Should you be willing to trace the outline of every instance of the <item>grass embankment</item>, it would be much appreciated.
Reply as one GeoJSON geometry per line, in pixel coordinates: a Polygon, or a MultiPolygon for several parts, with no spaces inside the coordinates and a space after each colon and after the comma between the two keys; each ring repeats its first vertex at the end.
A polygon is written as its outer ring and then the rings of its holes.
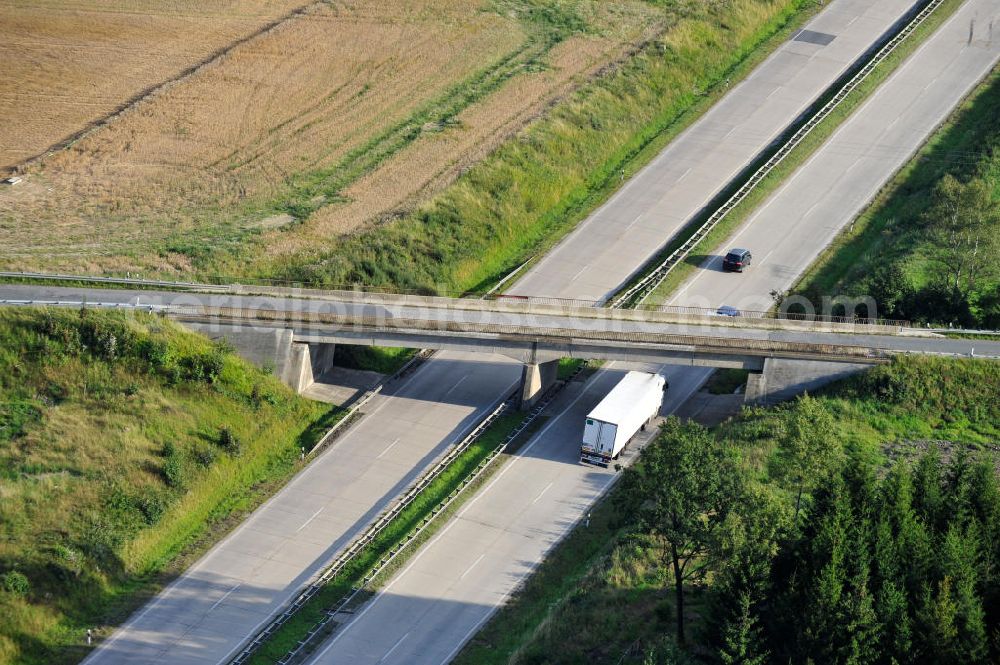
{"type": "Polygon", "coordinates": [[[404,366],[417,353],[417,349],[337,344],[334,353],[334,364],[339,367],[376,372],[387,375],[392,375],[404,366]]]}
{"type": "MultiPolygon", "coordinates": [[[[266,642],[254,655],[250,662],[255,665],[275,662],[293,649],[322,618],[326,610],[337,605],[353,589],[363,586],[364,579],[377,564],[392,551],[400,546],[411,532],[425,520],[476,468],[517,426],[524,418],[523,414],[511,413],[500,417],[443,472],[422,491],[410,505],[404,510],[336,576],[266,642]]],[[[424,532],[419,542],[412,543],[409,549],[410,553],[430,534],[430,530],[424,532]]],[[[439,518],[435,526],[439,527],[445,520],[439,518]]],[[[374,582],[386,581],[383,575],[374,582]]],[[[374,584],[367,588],[373,589],[378,586],[374,584]]]]}
{"type": "Polygon", "coordinates": [[[671,0],[661,4],[669,27],[625,62],[574,93],[539,120],[412,214],[344,239],[335,250],[308,258],[294,257],[261,270],[269,276],[316,285],[362,284],[436,292],[481,290],[529,257],[547,249],[725,92],[726,82],[741,78],[787,36],[792,27],[818,5],[810,0],[736,0],[726,3],[684,3],[671,0]]]}
{"type": "MultiPolygon", "coordinates": [[[[645,302],[649,305],[655,307],[667,302],[672,294],[697,271],[700,265],[710,256],[718,254],[723,248],[721,244],[750,218],[759,206],[763,203],[820,148],[845,120],[853,114],[895,70],[908,57],[961,6],[963,0],[947,0],[860,84],[777,166],[695,246],[686,259],[677,265],[645,302]]],[[[706,208],[708,212],[697,218],[668,245],[655,261],[661,261],[678,248],[702,226],[716,209],[738,190],[737,185],[727,189],[706,208]]],[[[773,152],[765,155],[747,170],[747,178],[771,157],[773,152]]],[[[820,108],[832,95],[828,95],[818,101],[820,108]]]]}
{"type": "Polygon", "coordinates": [[[705,384],[705,388],[710,394],[719,395],[725,395],[734,394],[740,388],[746,384],[748,379],[749,371],[738,369],[717,369],[711,376],[705,384]]]}
{"type": "Polygon", "coordinates": [[[103,636],[286,479],[299,467],[299,447],[310,448],[340,413],[297,397],[275,378],[250,366],[227,350],[158,317],[93,311],[7,309],[0,314],[0,572],[23,575],[28,585],[20,592],[0,592],[0,663],[74,663],[86,653],[84,635],[88,627],[103,636]]]}
{"type": "MultiPolygon", "coordinates": [[[[630,512],[616,505],[617,487],[609,498],[594,508],[589,527],[580,526],[553,551],[522,591],[483,628],[456,659],[458,665],[592,662],[609,664],[685,662],[720,662],[712,631],[721,610],[713,602],[713,579],[724,577],[719,568],[710,568],[707,575],[688,585],[687,613],[691,643],[687,653],[679,653],[671,637],[675,613],[667,540],[638,530],[630,512]]],[[[960,452],[992,450],[1000,439],[1000,405],[994,397],[1000,392],[1000,365],[986,361],[905,358],[832,386],[813,400],[829,427],[822,436],[839,452],[833,458],[847,457],[882,471],[897,459],[913,460],[935,441],[946,456],[958,457],[960,452]]],[[[795,488],[788,485],[790,463],[781,441],[807,406],[800,401],[771,408],[753,408],[716,428],[712,434],[735,462],[731,474],[777,502],[788,526],[795,501],[795,488]]],[[[710,551],[707,559],[715,561],[738,540],[740,529],[733,527],[717,535],[719,551],[710,551]]],[[[790,532],[763,560],[799,546],[799,532],[790,532]]],[[[818,616],[819,608],[800,610],[802,616],[818,616]]],[[[789,644],[800,636],[788,634],[789,644]]],[[[808,515],[808,496],[802,503],[808,515]]],[[[751,540],[764,541],[760,532],[751,540]]]]}
{"type": "Polygon", "coordinates": [[[1000,327],[1000,217],[1000,127],[996,122],[996,109],[1000,103],[1000,74],[995,72],[982,84],[887,187],[851,228],[840,235],[797,285],[793,292],[814,298],[818,294],[844,293],[874,296],[881,315],[924,322],[951,323],[995,329],[1000,327]]]}

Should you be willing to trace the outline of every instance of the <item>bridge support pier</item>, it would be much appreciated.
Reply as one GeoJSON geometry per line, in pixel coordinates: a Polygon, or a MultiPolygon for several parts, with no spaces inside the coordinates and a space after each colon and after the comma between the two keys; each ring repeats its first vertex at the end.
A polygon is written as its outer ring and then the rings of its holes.
{"type": "Polygon", "coordinates": [[[745,395],[745,403],[766,406],[791,399],[807,391],[812,391],[832,382],[868,369],[871,365],[851,363],[765,358],[762,372],[749,374],[745,395]]]}
{"type": "Polygon", "coordinates": [[[528,410],[535,406],[544,393],[555,383],[558,375],[558,360],[539,363],[527,363],[523,366],[521,390],[519,406],[520,410],[528,410]]]}

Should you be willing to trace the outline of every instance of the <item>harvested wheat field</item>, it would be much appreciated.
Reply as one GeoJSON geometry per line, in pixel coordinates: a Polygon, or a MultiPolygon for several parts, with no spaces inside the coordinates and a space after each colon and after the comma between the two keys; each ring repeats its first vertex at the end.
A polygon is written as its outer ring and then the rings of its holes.
{"type": "MultiPolygon", "coordinates": [[[[373,0],[361,2],[260,3],[257,23],[266,23],[263,7],[281,4],[288,17],[235,43],[186,75],[180,48],[171,54],[177,64],[170,72],[165,57],[154,57],[169,84],[160,87],[75,142],[20,167],[24,182],[0,190],[0,265],[9,269],[53,269],[88,272],[192,273],[194,261],[202,274],[215,256],[249,255],[242,248],[254,244],[250,264],[260,264],[332,245],[343,234],[386,219],[435,192],[569,92],[661,28],[661,15],[650,5],[638,1],[557,3],[475,0],[373,0]],[[531,8],[541,4],[573,8],[539,13],[531,8]]],[[[57,30],[28,25],[16,32],[43,57],[62,62],[60,40],[74,19],[93,27],[95,19],[81,8],[102,3],[51,1],[50,11],[65,21],[57,30]]],[[[96,90],[108,73],[79,67],[52,76],[65,82],[65,92],[38,88],[42,75],[33,69],[34,86],[16,88],[27,105],[39,109],[70,96],[87,99],[78,89],[89,76],[96,90]]],[[[33,117],[14,118],[13,134],[35,136],[34,143],[47,146],[72,133],[70,118],[76,113],[79,128],[92,120],[75,107],[57,122],[40,109],[33,117]]],[[[127,64],[115,63],[149,86],[154,65],[142,59],[138,32],[127,64]]],[[[249,0],[235,0],[217,11],[218,20],[236,34],[236,24],[226,23],[240,5],[254,11],[249,0]]],[[[107,97],[128,98],[124,83],[108,84],[107,97]]],[[[179,2],[168,20],[179,21],[187,3],[179,2]]],[[[262,272],[242,262],[235,272],[262,272]]],[[[185,62],[199,62],[192,46],[185,62]]],[[[128,19],[139,26],[142,9],[128,19]]]]}
{"type": "Polygon", "coordinates": [[[309,0],[79,0],[0,0],[0,118],[0,174],[41,154],[118,110],[128,101],[198,65],[237,40],[247,38],[273,22],[308,4],[309,0]]]}

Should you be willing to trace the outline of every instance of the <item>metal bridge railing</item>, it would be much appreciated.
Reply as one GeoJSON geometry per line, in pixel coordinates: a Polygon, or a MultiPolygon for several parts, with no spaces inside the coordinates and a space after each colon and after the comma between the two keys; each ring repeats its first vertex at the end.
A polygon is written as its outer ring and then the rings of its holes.
{"type": "Polygon", "coordinates": [[[850,93],[854,90],[920,25],[942,4],[945,0],[931,0],[917,15],[870,59],[864,67],[860,70],[814,115],[762,166],[678,248],[634,285],[615,298],[612,307],[642,299],[654,291],[674,268],[689,255],[698,244],[738,205],[756,188],[758,184],[782,162],[808,135],[839,106],[850,93]]]}

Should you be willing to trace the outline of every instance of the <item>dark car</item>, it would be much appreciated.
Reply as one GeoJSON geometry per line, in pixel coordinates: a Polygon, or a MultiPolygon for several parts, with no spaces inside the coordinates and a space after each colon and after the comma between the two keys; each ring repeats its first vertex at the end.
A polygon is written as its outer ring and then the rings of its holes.
{"type": "Polygon", "coordinates": [[[741,272],[750,266],[752,261],[752,255],[750,251],[746,249],[736,248],[729,251],[724,258],[723,267],[723,271],[730,271],[741,272]]]}
{"type": "Polygon", "coordinates": [[[716,310],[715,315],[720,316],[734,317],[738,317],[742,315],[740,311],[736,308],[728,305],[723,305],[716,310]]]}

